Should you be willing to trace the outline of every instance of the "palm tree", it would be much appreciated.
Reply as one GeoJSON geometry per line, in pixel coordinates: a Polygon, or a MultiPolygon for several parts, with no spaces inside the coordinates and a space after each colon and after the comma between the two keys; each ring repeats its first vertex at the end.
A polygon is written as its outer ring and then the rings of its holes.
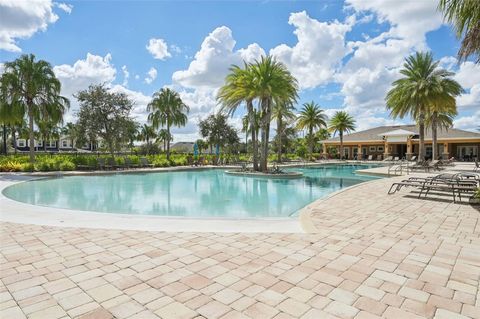
{"type": "Polygon", "coordinates": [[[61,128],[61,134],[68,137],[70,139],[71,147],[74,148],[75,146],[75,139],[77,132],[75,125],[76,124],[70,123],[72,122],[67,122],[66,125],[61,128]]]}
{"type": "Polygon", "coordinates": [[[316,129],[320,129],[327,126],[327,116],[317,103],[313,102],[303,104],[303,108],[300,113],[297,119],[297,125],[298,129],[302,130],[307,129],[308,133],[309,147],[310,158],[312,156],[314,145],[315,138],[314,137],[314,132],[316,129]]]}
{"type": "Polygon", "coordinates": [[[386,100],[387,108],[391,110],[391,115],[395,118],[399,117],[404,118],[407,114],[416,120],[419,128],[419,160],[425,160],[425,123],[427,114],[431,105],[435,104],[444,103],[448,94],[443,92],[442,81],[450,77],[453,74],[443,69],[437,69],[439,62],[434,62],[432,53],[428,53],[416,52],[415,55],[409,56],[404,64],[404,68],[400,72],[404,77],[395,81],[391,90],[387,93],[386,100]]]}
{"type": "Polygon", "coordinates": [[[29,128],[30,160],[33,164],[35,159],[34,152],[34,123],[38,118],[48,119],[56,123],[60,122],[63,115],[70,104],[68,99],[60,95],[61,87],[61,83],[56,77],[50,64],[43,60],[36,61],[34,54],[23,55],[12,62],[5,63],[4,73],[2,77],[2,92],[7,93],[7,99],[10,104],[23,105],[27,114],[29,122],[29,128]]]}
{"type": "Polygon", "coordinates": [[[157,140],[163,143],[163,149],[165,152],[167,145],[166,147],[167,141],[172,141],[173,139],[170,133],[165,129],[160,129],[157,135],[157,140]]]}
{"type": "Polygon", "coordinates": [[[294,109],[293,105],[288,103],[283,102],[281,103],[277,103],[275,104],[272,112],[272,116],[276,121],[278,141],[278,148],[277,161],[280,162],[283,160],[281,158],[282,154],[282,137],[287,126],[289,124],[295,119],[295,115],[293,111],[294,109]]]}
{"type": "Polygon", "coordinates": [[[221,111],[226,111],[228,114],[233,115],[239,106],[243,103],[245,104],[247,111],[247,122],[250,123],[251,129],[247,130],[251,135],[253,154],[253,164],[254,170],[258,170],[258,122],[255,117],[259,114],[254,107],[253,103],[255,96],[255,80],[253,72],[248,64],[244,63],[244,68],[234,65],[230,68],[230,72],[225,79],[225,84],[220,89],[217,96],[217,99],[222,106],[221,111]],[[252,126],[257,125],[256,128],[252,126]]]}
{"type": "Polygon", "coordinates": [[[150,140],[154,139],[158,136],[157,135],[154,128],[151,126],[147,124],[143,124],[140,128],[140,131],[138,137],[140,141],[145,141],[148,146],[150,144],[150,140]]]}
{"type": "Polygon", "coordinates": [[[461,46],[458,52],[458,57],[460,61],[465,60],[471,55],[476,56],[476,63],[480,63],[480,2],[477,0],[440,0],[438,7],[444,14],[444,18],[451,23],[456,31],[458,39],[463,36],[461,46]]]}
{"type": "Polygon", "coordinates": [[[298,96],[298,85],[296,80],[284,64],[275,60],[272,56],[263,57],[249,65],[254,78],[254,97],[259,100],[261,112],[261,119],[260,123],[261,131],[261,155],[260,168],[262,172],[267,172],[267,166],[269,143],[269,134],[271,118],[274,104],[294,104],[298,96]]]}
{"type": "Polygon", "coordinates": [[[242,130],[246,135],[246,148],[248,143],[248,135],[250,134],[252,137],[252,152],[255,158],[257,166],[256,165],[257,169],[255,169],[255,164],[253,169],[258,171],[258,139],[253,144],[253,138],[257,138],[259,135],[260,124],[259,126],[261,116],[259,111],[253,109],[253,114],[246,114],[242,119],[242,130]],[[252,121],[253,118],[253,123],[252,121]]]}
{"type": "Polygon", "coordinates": [[[338,133],[340,138],[340,159],[342,159],[344,155],[343,150],[343,139],[344,133],[348,133],[355,130],[356,122],[353,117],[348,114],[347,112],[343,111],[337,111],[334,115],[329,122],[329,131],[334,134],[338,133]]]}
{"type": "MultiPolygon", "coordinates": [[[[435,160],[438,156],[437,129],[439,128],[449,129],[453,124],[453,119],[457,114],[456,97],[465,92],[459,83],[446,75],[440,81],[438,96],[435,102],[430,105],[429,112],[431,116],[427,118],[426,123],[432,130],[432,156],[435,160]]],[[[450,76],[455,75],[451,71],[450,76]]]]}
{"type": "Polygon", "coordinates": [[[148,121],[152,124],[153,128],[157,129],[161,126],[165,125],[167,134],[166,144],[167,160],[170,160],[170,139],[171,141],[170,127],[173,125],[178,127],[185,126],[187,122],[187,115],[189,111],[189,107],[184,103],[177,92],[168,88],[162,88],[159,92],[154,93],[152,101],[147,106],[147,111],[150,112],[148,116],[148,121]]]}
{"type": "Polygon", "coordinates": [[[9,101],[7,92],[3,92],[2,88],[6,88],[7,87],[2,85],[3,80],[3,76],[0,76],[0,123],[3,127],[3,152],[7,155],[7,128],[10,127],[10,132],[15,144],[15,127],[23,122],[23,116],[25,112],[22,104],[16,103],[12,103],[13,101],[9,101]]]}

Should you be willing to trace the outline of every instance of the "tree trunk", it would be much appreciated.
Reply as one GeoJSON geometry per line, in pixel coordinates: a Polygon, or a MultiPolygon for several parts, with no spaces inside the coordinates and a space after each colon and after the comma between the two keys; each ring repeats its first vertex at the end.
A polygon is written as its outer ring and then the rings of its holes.
{"type": "Polygon", "coordinates": [[[262,136],[261,159],[261,166],[260,168],[262,172],[267,172],[268,168],[267,166],[268,158],[268,150],[269,146],[268,142],[269,136],[269,131],[271,115],[270,104],[270,100],[265,98],[262,102],[262,109],[264,110],[264,114],[262,118],[262,136]]]}
{"type": "Polygon", "coordinates": [[[170,158],[170,125],[168,121],[167,122],[167,152],[166,150],[167,154],[167,159],[169,162],[170,158]]]}
{"type": "Polygon", "coordinates": [[[34,147],[35,149],[34,130],[34,122],[33,111],[31,108],[31,106],[28,107],[29,111],[28,113],[29,117],[29,153],[30,163],[33,164],[34,164],[35,160],[34,147]]]}
{"type": "Polygon", "coordinates": [[[310,160],[313,154],[313,127],[309,127],[309,134],[308,132],[309,136],[309,146],[310,160]]]}
{"type": "Polygon", "coordinates": [[[278,163],[281,163],[282,161],[282,134],[283,126],[282,119],[280,116],[277,121],[277,126],[278,144],[278,160],[277,158],[278,163]]]}
{"type": "Polygon", "coordinates": [[[13,126],[12,129],[12,137],[13,141],[14,153],[16,156],[17,152],[17,148],[16,131],[15,126],[13,126]]]}
{"type": "Polygon", "coordinates": [[[6,124],[3,124],[3,152],[6,156],[7,154],[7,133],[6,124]]]}
{"type": "Polygon", "coordinates": [[[422,113],[420,113],[418,121],[419,129],[419,158],[421,161],[425,160],[425,115],[422,111],[422,113]]]}
{"type": "Polygon", "coordinates": [[[250,119],[250,124],[252,132],[251,131],[252,137],[252,147],[253,163],[253,167],[255,171],[258,171],[258,146],[257,139],[258,141],[257,129],[255,121],[255,114],[253,108],[253,102],[251,101],[247,101],[247,107],[250,119]]]}
{"type": "Polygon", "coordinates": [[[343,147],[343,131],[340,131],[339,135],[340,137],[340,160],[342,160],[344,156],[343,147]]]}
{"type": "Polygon", "coordinates": [[[435,111],[432,115],[431,121],[432,139],[432,160],[434,160],[438,159],[438,150],[437,131],[437,119],[438,113],[436,112],[435,111]]]}

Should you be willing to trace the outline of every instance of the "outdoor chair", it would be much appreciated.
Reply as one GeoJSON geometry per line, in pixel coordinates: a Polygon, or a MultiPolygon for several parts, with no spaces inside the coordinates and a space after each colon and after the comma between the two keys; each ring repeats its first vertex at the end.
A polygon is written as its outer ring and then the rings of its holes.
{"type": "Polygon", "coordinates": [[[376,160],[378,161],[382,161],[382,155],[377,155],[377,159],[376,160]]]}
{"type": "Polygon", "coordinates": [[[117,163],[113,157],[109,157],[107,160],[107,166],[111,168],[112,169],[123,169],[124,167],[123,165],[117,164],[117,163]]]}
{"type": "Polygon", "coordinates": [[[431,191],[435,191],[437,193],[446,193],[451,194],[453,198],[453,202],[456,202],[456,196],[461,200],[462,193],[465,194],[473,194],[477,188],[479,184],[477,180],[471,180],[466,177],[468,176],[460,174],[440,174],[436,176],[423,178],[421,177],[412,177],[406,180],[402,180],[401,182],[396,182],[392,184],[388,192],[389,195],[393,194],[405,187],[412,187],[420,190],[418,197],[419,199],[423,194],[425,199],[431,191]]]}
{"type": "Polygon", "coordinates": [[[382,160],[385,161],[392,161],[393,157],[392,159],[392,156],[389,156],[384,159],[382,160]]]}
{"type": "Polygon", "coordinates": [[[124,157],[124,164],[125,162],[124,166],[128,169],[133,168],[137,168],[140,166],[137,164],[133,164],[130,158],[128,157],[124,157]]]}
{"type": "Polygon", "coordinates": [[[369,155],[368,157],[368,161],[372,161],[373,159],[373,155],[369,155]]]}
{"type": "Polygon", "coordinates": [[[480,172],[480,165],[477,159],[475,159],[475,166],[473,170],[475,172],[480,172]]]}
{"type": "Polygon", "coordinates": [[[153,168],[154,166],[154,164],[149,163],[148,159],[144,157],[141,157],[140,160],[140,166],[144,168],[145,167],[153,168]]]}

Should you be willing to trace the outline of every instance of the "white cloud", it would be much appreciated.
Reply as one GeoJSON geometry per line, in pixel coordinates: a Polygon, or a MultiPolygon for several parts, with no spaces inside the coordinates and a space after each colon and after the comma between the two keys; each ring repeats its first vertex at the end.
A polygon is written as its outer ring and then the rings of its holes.
{"type": "Polygon", "coordinates": [[[62,82],[62,94],[70,99],[71,103],[71,108],[65,117],[65,122],[74,121],[74,115],[78,109],[78,101],[72,96],[81,90],[87,89],[89,85],[105,83],[109,85],[115,80],[116,74],[116,69],[111,62],[111,54],[106,54],[104,57],[88,53],[86,57],[87,58],[78,60],[72,65],[65,64],[56,66],[53,69],[57,77],[62,82]]]}
{"type": "Polygon", "coordinates": [[[178,54],[182,52],[182,49],[178,46],[174,44],[171,44],[170,46],[170,50],[173,52],[178,54]]]}
{"type": "Polygon", "coordinates": [[[470,115],[461,116],[457,118],[454,122],[454,127],[456,128],[473,131],[478,131],[478,130],[480,126],[480,110],[477,110],[476,112],[470,115]]]}
{"type": "Polygon", "coordinates": [[[336,70],[340,65],[343,58],[349,51],[345,44],[345,34],[351,30],[352,25],[348,22],[344,24],[337,21],[331,22],[322,22],[312,18],[304,11],[290,14],[288,23],[296,28],[294,33],[299,41],[292,47],[282,44],[270,50],[270,53],[286,64],[292,73],[298,80],[301,88],[313,88],[326,83],[331,80],[336,70]]]}
{"type": "Polygon", "coordinates": [[[347,8],[355,11],[355,15],[366,14],[374,14],[378,23],[388,23],[386,31],[373,38],[365,37],[364,41],[349,42],[347,46],[354,52],[348,58],[343,68],[335,75],[335,79],[342,85],[341,91],[344,96],[344,107],[353,114],[368,119],[379,118],[385,110],[385,103],[384,99],[393,81],[400,77],[399,71],[403,64],[405,57],[417,50],[428,50],[425,37],[427,33],[440,27],[442,23],[442,17],[436,10],[436,4],[431,1],[408,1],[402,2],[373,0],[369,1],[353,0],[347,0],[347,8]]]}
{"type": "Polygon", "coordinates": [[[56,75],[60,80],[62,84],[62,91],[64,95],[71,95],[78,92],[80,90],[86,89],[90,84],[110,83],[116,78],[116,70],[111,61],[111,54],[109,53],[103,57],[98,55],[87,53],[86,59],[76,61],[73,65],[66,64],[55,66],[53,69],[56,75]]]}
{"type": "Polygon", "coordinates": [[[247,48],[234,51],[235,41],[232,36],[232,32],[227,26],[222,26],[211,32],[204,40],[199,51],[195,55],[194,59],[190,64],[187,70],[175,71],[172,77],[174,83],[190,88],[217,88],[222,85],[229,68],[232,64],[240,64],[244,59],[248,61],[260,58],[260,56],[265,54],[263,49],[256,43],[250,44],[247,48]]]}
{"type": "Polygon", "coordinates": [[[145,82],[148,84],[150,84],[156,79],[157,75],[157,70],[153,67],[151,67],[147,73],[147,77],[145,78],[145,82]]]}
{"type": "Polygon", "coordinates": [[[16,39],[27,39],[37,32],[46,30],[49,24],[55,23],[59,17],[52,11],[53,5],[51,0],[24,1],[18,0],[0,0],[0,49],[15,52],[20,52],[21,48],[16,43],[16,39]]]}
{"type": "Polygon", "coordinates": [[[171,55],[168,51],[168,46],[165,40],[152,38],[153,39],[150,39],[148,45],[147,43],[146,49],[152,54],[155,59],[164,60],[167,58],[171,57],[171,55]]]}
{"type": "Polygon", "coordinates": [[[124,78],[122,84],[123,86],[127,86],[128,84],[128,80],[130,75],[126,65],[123,65],[122,67],[122,71],[124,78]]]}
{"type": "Polygon", "coordinates": [[[474,63],[469,61],[463,63],[458,66],[456,57],[448,56],[443,58],[439,61],[441,66],[451,71],[455,72],[454,79],[464,88],[465,92],[457,98],[457,104],[459,108],[480,107],[480,65],[474,63]]]}
{"type": "Polygon", "coordinates": [[[132,110],[131,114],[138,122],[142,123],[146,123],[147,119],[147,110],[146,112],[147,104],[151,101],[151,97],[148,96],[138,91],[134,91],[127,88],[122,85],[116,85],[111,86],[111,91],[117,93],[124,93],[134,102],[134,106],[132,110]]]}
{"type": "Polygon", "coordinates": [[[55,3],[56,6],[65,12],[69,14],[72,12],[73,6],[74,5],[63,3],[55,3]]]}
{"type": "Polygon", "coordinates": [[[391,26],[387,36],[394,38],[396,37],[404,39],[416,44],[425,43],[425,34],[430,31],[438,29],[441,25],[443,20],[441,14],[437,9],[437,1],[395,1],[373,0],[366,1],[362,0],[346,0],[347,7],[353,9],[358,13],[370,12],[375,13],[379,23],[388,22],[391,26]]]}

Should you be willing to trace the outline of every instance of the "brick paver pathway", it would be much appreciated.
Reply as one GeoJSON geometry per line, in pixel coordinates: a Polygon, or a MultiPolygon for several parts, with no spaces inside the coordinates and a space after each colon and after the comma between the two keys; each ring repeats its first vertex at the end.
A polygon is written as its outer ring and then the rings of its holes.
{"type": "Polygon", "coordinates": [[[470,206],[429,200],[418,200],[408,196],[409,191],[387,197],[385,187],[392,181],[380,180],[353,188],[316,205],[311,212],[315,234],[264,234],[174,233],[60,228],[1,223],[0,318],[180,318],[396,318],[480,318],[480,211],[470,206]]]}

